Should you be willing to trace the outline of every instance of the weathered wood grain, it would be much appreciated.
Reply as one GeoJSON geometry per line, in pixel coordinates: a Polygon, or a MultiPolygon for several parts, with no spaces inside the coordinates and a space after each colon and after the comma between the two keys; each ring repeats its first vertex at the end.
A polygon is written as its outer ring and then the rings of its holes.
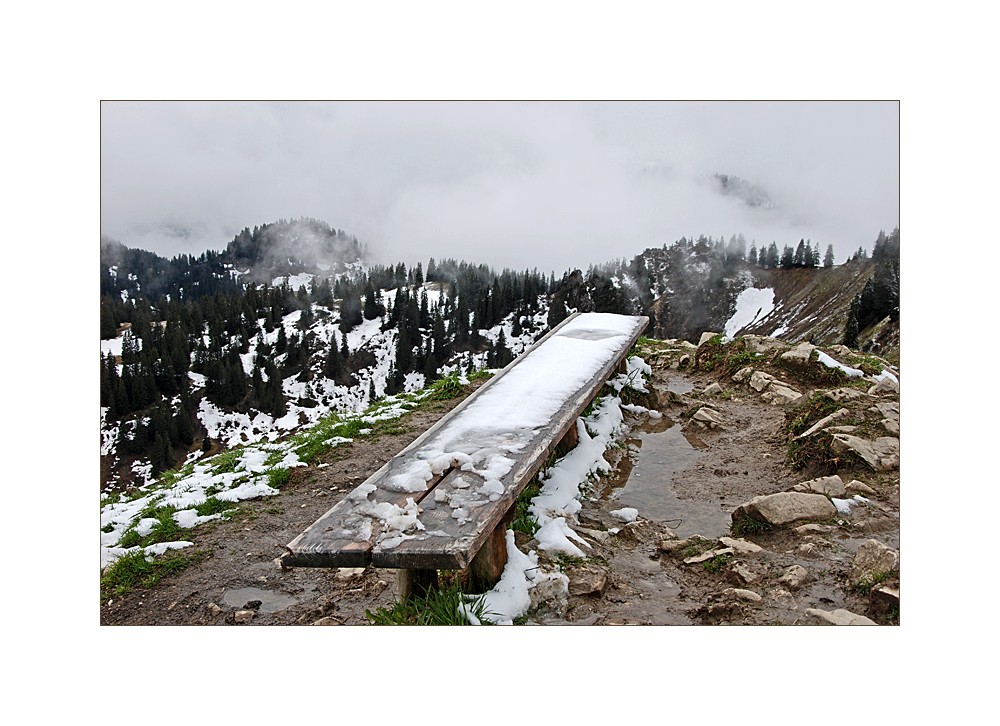
{"type": "Polygon", "coordinates": [[[282,558],[283,566],[356,567],[369,565],[410,569],[464,569],[498,527],[520,493],[566,434],[574,430],[577,417],[596,395],[612,372],[618,368],[648,322],[648,318],[637,318],[633,333],[584,386],[568,398],[552,418],[549,425],[536,431],[517,455],[515,466],[501,480],[505,491],[496,501],[473,501],[466,507],[467,521],[455,519],[449,502],[460,500],[484,482],[476,473],[451,470],[429,482],[426,490],[414,493],[389,492],[382,485],[416,459],[416,452],[433,441],[445,426],[539,347],[556,335],[579,315],[570,316],[393,458],[291,542],[282,558]],[[424,531],[394,547],[381,547],[377,541],[382,532],[378,520],[357,512],[360,507],[384,503],[403,507],[409,497],[419,504],[424,531]],[[367,498],[360,495],[370,489],[367,498]],[[445,502],[435,501],[443,495],[445,502]]]}

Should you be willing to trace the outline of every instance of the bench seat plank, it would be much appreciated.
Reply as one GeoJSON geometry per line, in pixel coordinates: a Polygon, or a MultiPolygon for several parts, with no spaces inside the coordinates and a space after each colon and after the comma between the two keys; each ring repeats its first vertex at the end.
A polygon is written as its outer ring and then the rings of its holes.
{"type": "Polygon", "coordinates": [[[649,318],[590,313],[572,315],[374,474],[289,544],[283,562],[292,566],[373,566],[415,569],[464,569],[500,522],[518,496],[628,352],[646,326],[649,318]],[[389,511],[399,516],[396,527],[417,515],[422,528],[391,529],[382,515],[389,511]],[[442,471],[423,484],[431,469],[442,471]],[[394,507],[408,510],[409,519],[394,507]]]}

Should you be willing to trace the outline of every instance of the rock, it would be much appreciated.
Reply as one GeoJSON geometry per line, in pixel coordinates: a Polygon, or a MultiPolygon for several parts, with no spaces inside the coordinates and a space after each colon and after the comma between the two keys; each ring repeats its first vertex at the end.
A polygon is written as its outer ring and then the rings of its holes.
{"type": "Polygon", "coordinates": [[[565,573],[568,577],[568,593],[572,595],[603,594],[608,582],[608,569],[592,564],[586,564],[581,566],[568,568],[565,573]]]}
{"type": "Polygon", "coordinates": [[[742,563],[737,563],[732,566],[731,571],[738,581],[742,582],[744,584],[751,584],[755,582],[759,579],[759,576],[742,563]]]}
{"type": "Polygon", "coordinates": [[[898,437],[900,433],[899,419],[883,419],[881,424],[888,434],[898,437]]]}
{"type": "Polygon", "coordinates": [[[699,341],[698,348],[714,337],[721,334],[713,332],[703,332],[699,341]]]}
{"type": "Polygon", "coordinates": [[[827,623],[834,625],[878,625],[874,621],[864,616],[853,613],[845,609],[837,609],[833,611],[826,611],[814,608],[807,608],[805,613],[827,623]]]}
{"type": "Polygon", "coordinates": [[[842,408],[821,419],[806,431],[796,438],[801,439],[812,435],[830,424],[834,421],[844,416],[849,414],[849,409],[842,408]]]}
{"type": "Polygon", "coordinates": [[[795,527],[793,531],[797,534],[801,535],[814,534],[825,534],[833,531],[833,527],[828,525],[822,525],[811,523],[795,527]]]}
{"type": "Polygon", "coordinates": [[[892,517],[871,517],[852,523],[852,528],[860,532],[867,534],[873,534],[881,532],[892,531],[898,527],[898,520],[892,517]]]}
{"type": "Polygon", "coordinates": [[[867,394],[856,389],[848,388],[839,388],[824,392],[823,396],[836,403],[841,403],[845,401],[856,400],[860,398],[864,398],[867,394]]]}
{"type": "Polygon", "coordinates": [[[848,576],[849,584],[856,586],[873,579],[875,575],[894,571],[899,568],[899,553],[874,539],[869,539],[859,547],[848,576]]]}
{"type": "Polygon", "coordinates": [[[349,581],[363,575],[365,570],[365,567],[352,568],[342,567],[337,569],[335,576],[335,581],[349,581]]]}
{"type": "Polygon", "coordinates": [[[342,624],[339,620],[334,617],[330,616],[326,616],[319,619],[312,623],[312,625],[325,626],[340,625],[342,624]]]}
{"type": "Polygon", "coordinates": [[[697,564],[711,559],[717,556],[727,554],[733,554],[735,549],[728,547],[727,548],[713,549],[695,556],[684,559],[684,564],[697,564]]]}
{"type": "Polygon", "coordinates": [[[783,349],[787,349],[789,346],[780,340],[766,336],[747,335],[742,337],[745,343],[747,350],[756,354],[765,354],[775,350],[783,349]]]}
{"type": "Polygon", "coordinates": [[[719,427],[722,422],[720,414],[712,409],[704,406],[692,415],[691,419],[713,429],[719,427]]]}
{"type": "Polygon", "coordinates": [[[875,490],[858,480],[853,480],[846,484],[845,487],[846,491],[855,494],[861,494],[869,496],[874,496],[877,494],[875,490]]]}
{"type": "Polygon", "coordinates": [[[810,366],[812,353],[816,348],[812,343],[804,342],[797,345],[792,349],[781,354],[780,359],[786,365],[802,369],[804,369],[810,366]]]}
{"type": "Polygon", "coordinates": [[[898,421],[900,417],[899,407],[899,403],[894,401],[883,401],[877,403],[873,408],[877,410],[882,416],[888,419],[893,419],[898,421]]]}
{"type": "Polygon", "coordinates": [[[880,437],[873,442],[844,433],[833,433],[833,438],[831,442],[831,451],[837,455],[852,453],[861,458],[875,471],[886,471],[899,467],[899,439],[894,437],[880,437]]]}
{"type": "Polygon", "coordinates": [[[703,392],[703,395],[717,395],[723,393],[723,388],[718,382],[714,382],[706,387],[703,392]]]}
{"type": "Polygon", "coordinates": [[[668,539],[660,541],[659,546],[660,549],[665,552],[672,553],[685,550],[688,547],[693,545],[697,540],[687,538],[685,539],[668,539]]]}
{"type": "Polygon", "coordinates": [[[764,549],[756,544],[740,538],[720,537],[718,541],[726,546],[731,548],[741,555],[754,554],[762,551],[764,549]]]}
{"type": "Polygon", "coordinates": [[[803,482],[793,487],[794,490],[800,492],[812,492],[825,495],[831,497],[844,497],[846,493],[846,488],[841,478],[837,475],[833,475],[803,482]]]}
{"type": "Polygon", "coordinates": [[[853,425],[845,425],[841,426],[832,426],[825,429],[825,432],[832,434],[837,433],[843,433],[850,434],[856,432],[858,429],[858,427],[853,425]]]}
{"type": "Polygon", "coordinates": [[[819,494],[792,492],[782,492],[774,494],[758,496],[737,508],[732,515],[733,521],[746,517],[778,526],[801,520],[828,519],[836,516],[837,510],[827,497],[819,494]]]}
{"type": "Polygon", "coordinates": [[[221,607],[214,603],[208,603],[207,608],[213,617],[217,616],[223,612],[221,607]]]}
{"type": "Polygon", "coordinates": [[[821,556],[820,548],[815,544],[811,542],[800,545],[795,551],[797,555],[805,557],[815,558],[821,556]]]}
{"type": "Polygon", "coordinates": [[[779,583],[783,584],[792,589],[797,589],[813,579],[812,575],[803,567],[799,565],[793,565],[786,570],[784,575],[779,579],[779,583]]]}
{"type": "Polygon", "coordinates": [[[723,594],[727,594],[741,600],[758,603],[762,601],[762,597],[755,592],[749,590],[737,588],[729,588],[723,591],[723,594]]]}
{"type": "Polygon", "coordinates": [[[778,383],[773,383],[769,389],[761,395],[762,400],[776,406],[796,403],[801,399],[803,394],[792,388],[778,383]]]}
{"type": "Polygon", "coordinates": [[[256,610],[237,610],[234,615],[234,621],[237,623],[250,622],[256,614],[256,610]]]}
{"type": "Polygon", "coordinates": [[[745,381],[753,374],[754,370],[752,367],[748,366],[741,369],[736,373],[732,376],[732,380],[737,383],[742,383],[745,381]]]}
{"type": "Polygon", "coordinates": [[[531,609],[537,609],[544,603],[551,611],[564,614],[568,608],[567,598],[569,593],[569,578],[562,572],[548,572],[543,574],[536,580],[536,585],[529,590],[531,605],[531,609]]]}
{"type": "Polygon", "coordinates": [[[773,376],[763,371],[754,371],[750,378],[749,385],[757,391],[762,392],[778,380],[773,376]]]}
{"type": "Polygon", "coordinates": [[[882,585],[872,590],[869,597],[869,613],[876,615],[884,615],[895,609],[898,614],[900,605],[900,594],[898,586],[894,588],[887,585],[882,585]]]}
{"type": "Polygon", "coordinates": [[[891,378],[886,377],[868,390],[868,395],[889,394],[899,394],[899,384],[891,378]]]}
{"type": "Polygon", "coordinates": [[[607,532],[594,529],[580,527],[575,530],[580,534],[601,544],[606,544],[610,542],[611,537],[607,532]]]}
{"type": "Polygon", "coordinates": [[[684,367],[690,365],[691,361],[691,356],[688,354],[683,354],[678,361],[678,367],[684,367]]]}
{"type": "Polygon", "coordinates": [[[847,347],[841,344],[836,344],[826,348],[826,352],[832,356],[839,356],[842,358],[852,355],[852,351],[847,347]]]}

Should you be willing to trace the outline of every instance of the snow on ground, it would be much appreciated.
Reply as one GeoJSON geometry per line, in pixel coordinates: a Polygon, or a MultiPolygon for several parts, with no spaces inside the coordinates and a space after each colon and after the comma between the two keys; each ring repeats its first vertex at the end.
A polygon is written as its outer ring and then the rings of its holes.
{"type": "MultiPolygon", "coordinates": [[[[865,375],[863,371],[840,363],[822,351],[817,351],[819,361],[828,367],[838,369],[842,371],[849,377],[862,377],[865,375]]],[[[898,384],[899,382],[897,377],[887,370],[883,370],[883,372],[873,376],[878,382],[888,378],[898,384]]]]}
{"type": "Polygon", "coordinates": [[[741,329],[761,320],[774,310],[774,288],[757,289],[751,287],[742,291],[737,298],[735,312],[725,324],[724,329],[725,341],[732,340],[741,329]]]}

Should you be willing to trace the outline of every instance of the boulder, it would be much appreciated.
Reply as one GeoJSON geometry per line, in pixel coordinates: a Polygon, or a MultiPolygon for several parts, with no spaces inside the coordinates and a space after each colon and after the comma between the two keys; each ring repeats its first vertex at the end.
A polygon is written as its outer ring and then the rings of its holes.
{"type": "Polygon", "coordinates": [[[678,363],[678,367],[682,367],[690,365],[691,361],[691,356],[685,353],[679,358],[678,363]]]}
{"type": "Polygon", "coordinates": [[[714,337],[721,334],[707,331],[702,333],[698,345],[698,348],[714,337]]]}
{"type": "Polygon", "coordinates": [[[793,489],[799,492],[811,492],[825,495],[831,497],[844,497],[846,494],[846,486],[838,475],[833,475],[803,482],[794,486],[793,489]]]}
{"type": "Polygon", "coordinates": [[[827,623],[834,625],[878,625],[874,621],[864,616],[853,613],[845,609],[837,609],[833,611],[826,611],[815,608],[807,608],[805,613],[827,623]]]}
{"type": "Polygon", "coordinates": [[[826,352],[832,356],[839,356],[842,358],[852,355],[852,351],[848,347],[841,344],[836,344],[826,348],[826,352]]]}
{"type": "Polygon", "coordinates": [[[234,615],[234,622],[239,623],[250,622],[256,614],[256,610],[237,610],[234,615]]]}
{"type": "Polygon", "coordinates": [[[831,444],[831,451],[837,455],[852,453],[861,458],[875,471],[886,471],[899,467],[899,439],[894,437],[880,437],[873,442],[845,433],[833,433],[831,444]]]}
{"type": "Polygon", "coordinates": [[[723,393],[723,388],[718,382],[714,382],[705,388],[703,392],[704,395],[717,395],[723,393]]]}
{"type": "Polygon", "coordinates": [[[742,383],[745,381],[753,374],[754,370],[751,366],[746,366],[738,371],[732,376],[732,380],[737,383],[742,383]]]}
{"type": "Polygon", "coordinates": [[[759,579],[759,576],[750,569],[744,563],[737,563],[732,566],[730,571],[737,581],[741,582],[744,584],[751,584],[755,582],[759,579]]]}
{"type": "Polygon", "coordinates": [[[780,359],[785,365],[801,369],[808,368],[811,364],[811,360],[812,352],[817,348],[812,343],[804,342],[799,344],[792,349],[781,354],[780,359]]]}
{"type": "Polygon", "coordinates": [[[801,520],[829,519],[837,515],[837,509],[826,496],[812,493],[780,492],[775,494],[758,496],[737,508],[732,515],[733,521],[746,517],[778,526],[801,520]]]}
{"type": "Polygon", "coordinates": [[[899,419],[882,419],[881,424],[885,431],[891,435],[898,437],[900,433],[899,419]]]}
{"type": "Polygon", "coordinates": [[[899,402],[893,401],[879,401],[873,408],[877,410],[884,418],[897,420],[898,421],[900,417],[899,406],[899,402]]]}
{"type": "Polygon", "coordinates": [[[899,553],[874,539],[869,539],[859,547],[847,578],[850,584],[856,586],[873,579],[875,575],[894,571],[899,568],[899,553]]]}

